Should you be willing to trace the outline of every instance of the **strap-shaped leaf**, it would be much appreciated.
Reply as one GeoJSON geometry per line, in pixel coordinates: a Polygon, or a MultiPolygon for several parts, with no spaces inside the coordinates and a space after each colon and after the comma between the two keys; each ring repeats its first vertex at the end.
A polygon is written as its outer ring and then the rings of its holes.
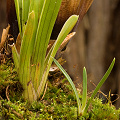
{"type": "Polygon", "coordinates": [[[30,0],[22,0],[22,27],[24,27],[26,22],[27,22],[29,10],[30,2],[30,0]]]}
{"type": "Polygon", "coordinates": [[[33,11],[35,12],[35,20],[37,21],[35,21],[38,25],[39,18],[41,14],[44,2],[44,0],[30,0],[30,12],[33,11]]]}
{"type": "Polygon", "coordinates": [[[54,24],[57,17],[57,16],[61,3],[62,0],[45,0],[44,3],[41,15],[40,16],[38,28],[36,38],[35,45],[34,50],[35,48],[32,59],[32,64],[36,66],[33,66],[32,68],[32,72],[36,74],[31,76],[36,79],[34,79],[35,83],[33,83],[34,86],[37,92],[37,89],[41,81],[42,76],[44,71],[43,70],[44,64],[47,48],[50,38],[54,24]]]}
{"type": "MultiPolygon", "coordinates": [[[[31,48],[32,44],[31,44],[33,39],[32,38],[34,30],[35,15],[33,10],[29,15],[28,20],[26,25],[25,30],[23,34],[23,38],[21,46],[20,57],[19,73],[20,81],[23,86],[23,87],[25,91],[25,93],[24,94],[26,99],[28,98],[29,100],[29,96],[28,92],[30,88],[31,87],[28,87],[30,80],[30,69],[31,65],[30,67],[31,53],[31,48]]],[[[32,87],[31,89],[33,89],[32,87]]]]}
{"type": "Polygon", "coordinates": [[[20,14],[22,14],[21,9],[22,11],[22,1],[20,0],[14,0],[15,4],[16,11],[18,23],[19,29],[21,36],[22,38],[22,33],[21,35],[22,29],[22,23],[21,25],[22,21],[21,23],[22,19],[22,15],[20,14]]]}
{"type": "Polygon", "coordinates": [[[54,57],[59,47],[67,35],[69,33],[76,23],[78,19],[78,16],[74,15],[69,18],[68,19],[64,25],[56,41],[53,46],[50,50],[46,58],[45,63],[45,69],[47,67],[48,61],[50,57],[50,56],[54,57]],[[54,51],[53,49],[54,47],[54,51]]]}
{"type": "Polygon", "coordinates": [[[36,37],[37,30],[38,26],[39,18],[41,14],[44,2],[44,0],[30,0],[30,12],[34,11],[35,15],[35,20],[34,29],[33,36],[32,40],[33,38],[32,43],[33,41],[31,48],[31,52],[33,53],[34,46],[36,37]]]}

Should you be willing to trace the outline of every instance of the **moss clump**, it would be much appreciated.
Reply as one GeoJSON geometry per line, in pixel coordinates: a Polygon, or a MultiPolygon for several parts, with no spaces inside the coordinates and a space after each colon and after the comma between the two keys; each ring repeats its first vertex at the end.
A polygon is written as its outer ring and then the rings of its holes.
{"type": "Polygon", "coordinates": [[[12,62],[8,61],[6,64],[0,65],[0,119],[15,120],[27,119],[30,120],[119,120],[120,110],[116,110],[116,108],[108,103],[104,104],[102,104],[102,100],[98,98],[94,99],[91,104],[91,106],[88,112],[85,116],[82,116],[78,117],[77,112],[77,106],[76,99],[73,92],[71,87],[67,81],[61,79],[62,75],[57,73],[49,76],[49,80],[47,88],[47,90],[43,99],[37,102],[36,101],[31,104],[31,105],[26,101],[24,101],[21,94],[22,94],[22,88],[19,82],[18,83],[18,78],[12,62]],[[6,89],[9,84],[9,89],[7,90],[8,94],[6,96],[6,89]],[[10,101],[7,100],[9,97],[10,101]]]}
{"type": "Polygon", "coordinates": [[[110,103],[102,104],[102,99],[97,98],[93,100],[92,103],[92,108],[90,113],[91,115],[91,120],[119,120],[120,110],[120,109],[118,110],[116,110],[115,106],[108,104],[110,103]]]}

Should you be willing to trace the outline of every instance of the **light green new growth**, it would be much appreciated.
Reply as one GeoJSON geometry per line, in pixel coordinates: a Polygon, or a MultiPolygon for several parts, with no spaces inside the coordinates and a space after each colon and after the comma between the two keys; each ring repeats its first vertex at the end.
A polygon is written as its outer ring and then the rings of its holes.
{"type": "Polygon", "coordinates": [[[82,113],[83,113],[86,106],[87,98],[87,74],[85,66],[83,69],[83,88],[82,101],[82,113]]]}
{"type": "Polygon", "coordinates": [[[91,96],[91,97],[87,103],[87,75],[85,67],[84,66],[83,73],[83,89],[82,102],[81,102],[79,98],[79,96],[73,82],[72,81],[72,80],[68,74],[67,73],[57,61],[58,60],[53,59],[58,68],[60,69],[65,76],[69,82],[71,86],[72,87],[75,94],[78,106],[78,115],[82,115],[86,113],[90,104],[92,99],[94,98],[98,91],[106,80],[111,72],[115,63],[115,58],[114,58],[110,66],[105,74],[95,89],[92,95],[91,96]],[[82,107],[81,108],[81,103],[82,103],[82,107]]]}
{"type": "Polygon", "coordinates": [[[18,72],[19,76],[20,83],[22,84],[24,90],[23,97],[29,101],[30,102],[32,102],[40,98],[40,96],[42,93],[44,89],[47,79],[48,75],[53,59],[52,59],[55,55],[59,47],[70,31],[72,30],[78,19],[78,16],[76,15],[71,16],[66,22],[63,27],[57,39],[47,56],[46,57],[46,53],[50,38],[57,16],[61,3],[62,0],[14,0],[15,2],[16,11],[17,15],[18,23],[21,39],[21,43],[20,54],[18,54],[16,49],[14,45],[12,49],[14,62],[18,72]]]}

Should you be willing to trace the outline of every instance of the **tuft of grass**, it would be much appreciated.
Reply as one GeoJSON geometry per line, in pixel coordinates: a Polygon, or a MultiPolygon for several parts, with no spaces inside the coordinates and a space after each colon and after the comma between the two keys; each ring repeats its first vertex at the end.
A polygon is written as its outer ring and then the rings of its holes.
{"type": "Polygon", "coordinates": [[[87,103],[87,74],[85,66],[83,69],[83,89],[82,98],[81,102],[77,91],[73,82],[72,81],[72,80],[65,70],[64,69],[59,63],[56,59],[53,58],[54,61],[57,66],[61,71],[64,75],[70,84],[73,90],[76,97],[78,108],[78,115],[82,116],[82,115],[86,114],[90,104],[92,100],[95,96],[100,88],[106,80],[111,72],[115,63],[115,58],[114,58],[107,71],[96,87],[91,96],[89,100],[88,101],[87,103]]]}

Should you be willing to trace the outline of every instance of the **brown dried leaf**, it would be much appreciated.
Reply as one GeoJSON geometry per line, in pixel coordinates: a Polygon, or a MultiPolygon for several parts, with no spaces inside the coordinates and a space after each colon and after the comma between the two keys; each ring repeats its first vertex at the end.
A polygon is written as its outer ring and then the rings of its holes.
{"type": "MultiPolygon", "coordinates": [[[[67,36],[62,43],[59,48],[56,54],[56,58],[58,58],[59,55],[60,57],[61,53],[61,52],[66,46],[70,40],[75,34],[77,32],[73,32],[68,35],[67,36]]],[[[47,54],[55,42],[57,40],[50,40],[50,41],[47,48],[47,53],[45,54],[47,54]]]]}
{"type": "Polygon", "coordinates": [[[75,34],[77,32],[73,32],[68,35],[67,36],[62,43],[59,48],[56,54],[55,58],[58,59],[62,54],[64,50],[63,50],[66,46],[70,40],[75,34]]]}
{"type": "Polygon", "coordinates": [[[18,54],[20,54],[21,41],[20,34],[20,32],[17,37],[16,43],[15,46],[17,50],[18,54]]]}
{"type": "Polygon", "coordinates": [[[10,27],[10,25],[7,25],[9,26],[5,29],[3,29],[1,40],[0,47],[0,52],[2,48],[3,47],[7,37],[10,27]]]}
{"type": "Polygon", "coordinates": [[[59,48],[59,50],[65,49],[64,48],[68,43],[72,37],[77,33],[75,32],[73,32],[68,35],[67,36],[62,43],[59,48]]]}

